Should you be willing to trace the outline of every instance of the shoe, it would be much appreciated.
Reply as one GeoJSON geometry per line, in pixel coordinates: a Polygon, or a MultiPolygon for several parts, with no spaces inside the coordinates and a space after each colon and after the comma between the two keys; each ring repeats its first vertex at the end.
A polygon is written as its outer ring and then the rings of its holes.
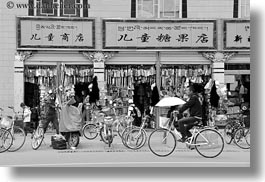
{"type": "Polygon", "coordinates": [[[179,142],[185,143],[185,142],[187,139],[187,137],[182,138],[177,140],[179,142]]]}

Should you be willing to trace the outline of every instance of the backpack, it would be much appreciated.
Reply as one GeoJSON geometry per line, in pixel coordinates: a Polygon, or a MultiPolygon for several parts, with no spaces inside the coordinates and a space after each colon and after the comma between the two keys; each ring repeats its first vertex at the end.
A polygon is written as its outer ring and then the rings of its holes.
{"type": "Polygon", "coordinates": [[[141,113],[138,107],[134,106],[133,107],[133,111],[136,115],[137,117],[141,117],[141,113]]]}

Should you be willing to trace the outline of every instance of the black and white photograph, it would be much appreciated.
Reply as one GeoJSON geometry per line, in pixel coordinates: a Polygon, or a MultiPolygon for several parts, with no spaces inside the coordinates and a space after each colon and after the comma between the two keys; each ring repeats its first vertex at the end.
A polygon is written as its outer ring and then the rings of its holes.
{"type": "Polygon", "coordinates": [[[259,127],[257,118],[252,119],[253,103],[250,98],[250,92],[258,92],[250,84],[253,80],[251,46],[253,40],[250,33],[254,28],[250,20],[251,4],[250,0],[0,0],[0,83],[0,167],[134,167],[138,167],[219,168],[239,168],[250,169],[252,165],[251,155],[253,148],[251,144],[251,133],[255,134],[252,123],[259,127]]]}

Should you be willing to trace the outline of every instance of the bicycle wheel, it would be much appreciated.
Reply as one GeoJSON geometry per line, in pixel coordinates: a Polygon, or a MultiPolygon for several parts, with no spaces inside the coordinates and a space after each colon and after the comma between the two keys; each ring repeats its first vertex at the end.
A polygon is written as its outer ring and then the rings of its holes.
{"type": "Polygon", "coordinates": [[[240,129],[236,130],[234,137],[234,141],[236,145],[243,149],[249,149],[250,147],[250,133],[249,129],[245,128],[238,128],[240,129]]]}
{"type": "Polygon", "coordinates": [[[106,144],[108,144],[108,140],[107,137],[109,137],[105,134],[103,126],[100,130],[100,136],[102,141],[106,144]]]}
{"type": "Polygon", "coordinates": [[[249,127],[246,131],[245,129],[245,135],[246,141],[250,148],[250,131],[249,127]]]}
{"type": "Polygon", "coordinates": [[[126,137],[126,136],[128,133],[129,132],[133,129],[137,127],[133,126],[127,126],[123,131],[121,137],[121,138],[123,145],[127,147],[128,149],[129,147],[127,146],[126,139],[125,141],[126,137]]]}
{"type": "Polygon", "coordinates": [[[195,147],[198,153],[204,157],[208,158],[212,158],[216,157],[222,153],[224,147],[224,143],[222,135],[217,131],[213,129],[208,128],[200,131],[196,134],[194,142],[195,147]]]}
{"type": "Polygon", "coordinates": [[[150,134],[148,142],[149,150],[150,148],[151,152],[158,156],[163,157],[165,157],[171,154],[175,150],[176,146],[176,138],[174,134],[169,130],[160,128],[155,130],[150,134]]]}
{"type": "Polygon", "coordinates": [[[73,132],[75,133],[70,133],[70,136],[68,140],[69,147],[77,147],[79,143],[80,139],[79,137],[79,133],[77,132],[73,132]]]}
{"type": "Polygon", "coordinates": [[[142,147],[143,147],[147,140],[147,136],[146,132],[142,129],[138,128],[134,128],[136,129],[133,129],[127,133],[125,141],[127,146],[129,146],[127,147],[134,150],[139,149],[142,147]]]}
{"type": "Polygon", "coordinates": [[[113,141],[112,129],[111,131],[110,127],[108,130],[107,128],[107,135],[106,133],[107,137],[106,140],[107,138],[107,143],[110,148],[113,141]]]}
{"type": "Polygon", "coordinates": [[[85,138],[89,140],[93,140],[94,139],[98,136],[97,127],[95,124],[87,124],[83,127],[82,131],[85,138]]]}
{"type": "Polygon", "coordinates": [[[233,129],[234,131],[232,124],[231,123],[227,123],[224,129],[224,139],[227,144],[230,144],[232,142],[233,138],[233,129]]]}
{"type": "Polygon", "coordinates": [[[13,142],[13,138],[10,132],[11,131],[5,130],[7,129],[0,128],[0,153],[7,151],[11,146],[13,142]]]}
{"type": "Polygon", "coordinates": [[[117,127],[117,132],[120,137],[121,138],[122,138],[122,134],[126,127],[123,123],[119,123],[117,127]]]}
{"type": "Polygon", "coordinates": [[[12,146],[8,149],[8,151],[13,152],[14,152],[20,149],[24,145],[26,137],[24,130],[22,128],[15,126],[14,125],[13,129],[10,129],[10,131],[13,137],[13,142],[12,146]]]}
{"type": "Polygon", "coordinates": [[[37,150],[41,145],[44,138],[44,128],[42,127],[38,127],[34,133],[33,136],[31,143],[31,145],[34,150],[37,150]]]}

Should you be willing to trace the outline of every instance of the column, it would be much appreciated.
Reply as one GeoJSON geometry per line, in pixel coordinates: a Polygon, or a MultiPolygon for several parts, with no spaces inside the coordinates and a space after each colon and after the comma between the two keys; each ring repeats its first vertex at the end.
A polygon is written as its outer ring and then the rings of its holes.
{"type": "Polygon", "coordinates": [[[225,85],[225,74],[224,76],[225,70],[225,62],[230,59],[230,58],[236,54],[235,52],[204,52],[203,51],[202,56],[212,61],[212,76],[213,80],[217,81],[221,84],[219,85],[225,85]]]}
{"type": "MultiPolygon", "coordinates": [[[[160,70],[161,64],[161,56],[160,52],[156,52],[156,83],[158,90],[160,96],[161,79],[160,75],[161,73],[161,68],[160,70]]],[[[160,117],[159,117],[161,113],[159,108],[155,107],[154,108],[154,114],[156,117],[156,126],[154,127],[159,128],[160,117]]]]}
{"type": "Polygon", "coordinates": [[[16,111],[17,111],[21,110],[20,105],[21,102],[24,102],[24,61],[33,55],[31,51],[19,51],[15,53],[14,70],[14,107],[16,111]]]}

